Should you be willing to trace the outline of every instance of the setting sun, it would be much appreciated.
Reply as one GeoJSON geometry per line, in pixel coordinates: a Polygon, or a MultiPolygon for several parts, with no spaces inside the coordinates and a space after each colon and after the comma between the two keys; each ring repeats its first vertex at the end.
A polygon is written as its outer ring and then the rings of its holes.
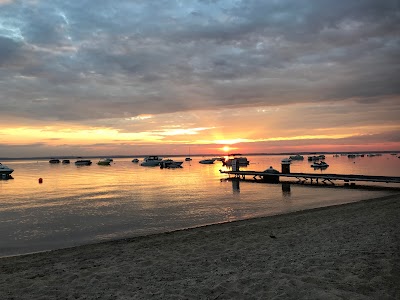
{"type": "Polygon", "coordinates": [[[221,149],[225,152],[229,152],[231,149],[229,146],[225,146],[221,149]]]}

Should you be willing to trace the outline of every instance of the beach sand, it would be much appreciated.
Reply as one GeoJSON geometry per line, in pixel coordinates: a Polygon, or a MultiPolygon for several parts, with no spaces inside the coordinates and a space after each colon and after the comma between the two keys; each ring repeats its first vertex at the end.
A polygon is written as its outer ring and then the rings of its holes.
{"type": "Polygon", "coordinates": [[[275,216],[235,222],[84,246],[41,253],[0,259],[0,299],[306,299],[400,299],[400,194],[348,204],[275,216]]]}

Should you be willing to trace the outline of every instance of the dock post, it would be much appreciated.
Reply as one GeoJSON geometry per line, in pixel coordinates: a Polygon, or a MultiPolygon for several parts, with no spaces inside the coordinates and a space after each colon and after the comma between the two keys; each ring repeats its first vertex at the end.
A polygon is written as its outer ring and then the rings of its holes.
{"type": "Polygon", "coordinates": [[[284,174],[290,174],[290,166],[291,162],[289,160],[283,159],[281,162],[281,173],[284,174]]]}
{"type": "Polygon", "coordinates": [[[232,166],[231,164],[232,170],[232,171],[236,172],[239,171],[239,166],[240,168],[239,161],[238,159],[233,159],[232,162],[232,166]]]}

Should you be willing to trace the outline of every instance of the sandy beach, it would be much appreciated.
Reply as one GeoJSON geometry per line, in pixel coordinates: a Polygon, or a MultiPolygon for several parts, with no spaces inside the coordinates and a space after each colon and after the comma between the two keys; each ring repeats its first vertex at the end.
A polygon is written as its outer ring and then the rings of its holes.
{"type": "Polygon", "coordinates": [[[209,226],[179,231],[34,254],[0,259],[0,299],[400,299],[400,194],[348,204],[281,215],[209,226]]]}

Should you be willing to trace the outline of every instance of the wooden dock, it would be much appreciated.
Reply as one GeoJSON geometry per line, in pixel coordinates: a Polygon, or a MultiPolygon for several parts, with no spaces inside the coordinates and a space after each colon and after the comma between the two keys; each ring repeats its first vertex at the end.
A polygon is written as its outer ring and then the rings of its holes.
{"type": "Polygon", "coordinates": [[[294,178],[298,180],[297,182],[302,184],[307,183],[313,183],[314,180],[317,184],[320,182],[324,184],[330,184],[334,185],[334,181],[342,181],[346,184],[355,184],[355,182],[368,182],[391,183],[400,183],[400,177],[394,176],[381,176],[344,174],[325,174],[303,173],[269,173],[261,171],[226,171],[220,170],[220,173],[231,175],[234,175],[235,178],[240,178],[245,179],[246,176],[252,176],[254,180],[260,180],[268,182],[272,182],[268,179],[276,178],[279,182],[279,177],[290,178],[294,178]]]}

